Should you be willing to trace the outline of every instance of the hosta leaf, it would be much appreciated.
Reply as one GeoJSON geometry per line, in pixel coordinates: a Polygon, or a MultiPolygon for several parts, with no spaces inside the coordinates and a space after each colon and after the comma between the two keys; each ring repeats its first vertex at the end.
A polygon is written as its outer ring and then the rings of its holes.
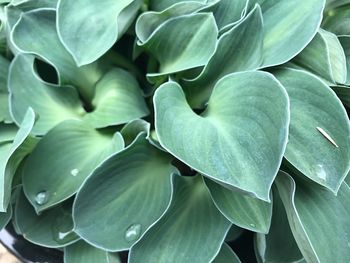
{"type": "Polygon", "coordinates": [[[334,92],[320,80],[313,75],[304,71],[288,69],[279,70],[274,74],[286,89],[290,99],[291,105],[291,120],[289,136],[289,140],[285,154],[285,158],[296,168],[306,176],[312,180],[328,188],[332,191],[336,193],[350,168],[350,128],[347,114],[344,108],[334,92]]]}
{"type": "Polygon", "coordinates": [[[214,54],[210,59],[208,63],[198,77],[194,79],[184,81],[185,92],[189,100],[190,105],[197,108],[203,106],[208,100],[215,84],[220,78],[230,73],[255,69],[261,65],[263,57],[262,49],[263,43],[263,24],[260,6],[256,6],[245,19],[233,28],[220,37],[214,54]]]}
{"type": "Polygon", "coordinates": [[[216,85],[210,98],[207,109],[200,115],[195,114],[188,105],[184,94],[180,86],[174,82],[166,83],[156,91],[154,99],[155,109],[155,125],[159,140],[162,146],[179,159],[201,173],[229,187],[233,187],[247,192],[262,200],[269,200],[269,190],[280,165],[286,144],[289,124],[289,104],[287,96],[282,86],[269,73],[259,72],[245,72],[228,75],[220,80],[216,85]]]}
{"type": "Polygon", "coordinates": [[[339,40],[344,50],[346,58],[347,70],[347,75],[346,84],[349,85],[350,85],[350,35],[348,36],[341,36],[340,35],[339,40]]]}
{"type": "Polygon", "coordinates": [[[264,61],[263,66],[266,67],[282,64],[288,61],[300,52],[312,39],[315,35],[321,23],[325,0],[310,0],[306,1],[302,0],[296,0],[292,1],[288,0],[254,0],[251,2],[258,2],[261,6],[263,12],[264,30],[264,61]]]}
{"type": "Polygon", "coordinates": [[[322,78],[333,83],[346,83],[347,73],[346,58],[342,47],[337,37],[333,34],[324,30],[320,29],[314,38],[310,43],[293,61],[295,63],[312,72],[316,74],[322,78]]]}
{"type": "Polygon", "coordinates": [[[225,241],[229,242],[234,241],[242,235],[245,231],[244,229],[239,227],[235,225],[232,225],[225,238],[225,241]]]}
{"type": "Polygon", "coordinates": [[[110,134],[103,133],[80,121],[72,121],[66,121],[61,123],[46,134],[26,160],[23,170],[22,178],[24,191],[29,200],[38,212],[42,211],[59,203],[75,194],[84,181],[104,159],[117,152],[123,148],[124,143],[120,133],[110,134]]]}
{"type": "Polygon", "coordinates": [[[24,238],[35,244],[46,247],[55,248],[64,247],[78,240],[79,238],[73,231],[73,223],[71,213],[71,209],[68,205],[64,204],[43,212],[38,216],[35,211],[26,198],[22,190],[15,205],[14,217],[16,221],[16,225],[24,238]]]}
{"type": "Polygon", "coordinates": [[[67,119],[79,119],[85,112],[80,102],[77,91],[72,87],[66,86],[61,87],[56,85],[49,84],[42,81],[34,70],[34,56],[27,54],[18,54],[14,59],[11,64],[9,75],[10,106],[12,115],[16,123],[20,123],[21,122],[28,107],[32,107],[38,116],[38,119],[33,129],[33,134],[43,135],[56,125],[61,122],[67,119]]]}
{"type": "Polygon", "coordinates": [[[72,84],[76,86],[84,98],[88,101],[90,101],[94,93],[93,87],[95,84],[102,76],[104,69],[107,65],[102,66],[97,62],[82,67],[78,67],[71,56],[60,41],[57,34],[56,27],[56,13],[54,9],[43,8],[27,12],[23,14],[18,22],[14,27],[12,33],[12,40],[21,51],[32,53],[38,56],[53,65],[56,69],[59,75],[60,84],[72,84]]]}
{"type": "MultiPolygon", "coordinates": [[[[173,5],[163,11],[157,12],[148,12],[141,14],[137,20],[135,29],[138,39],[142,42],[146,42],[148,39],[156,29],[169,19],[183,15],[187,15],[190,14],[195,13],[209,6],[205,3],[193,1],[181,1],[173,5]]],[[[215,5],[218,2],[214,2],[215,5]]]]}
{"type": "Polygon", "coordinates": [[[83,241],[79,241],[64,248],[64,263],[119,263],[121,262],[118,256],[92,246],[83,241]]]}
{"type": "Polygon", "coordinates": [[[229,190],[210,180],[205,180],[206,184],[210,192],[214,202],[218,208],[231,222],[240,227],[256,232],[264,233],[268,233],[271,221],[272,211],[272,203],[268,203],[252,197],[243,194],[239,192],[229,190]]]}
{"type": "Polygon", "coordinates": [[[176,169],[170,164],[172,157],[160,151],[148,143],[143,132],[137,138],[129,147],[105,161],[86,181],[77,196],[74,206],[74,219],[76,232],[85,240],[94,245],[110,251],[119,251],[129,249],[147,230],[153,223],[159,219],[166,209],[171,199],[172,191],[171,175],[176,169]],[[113,235],[109,235],[112,231],[113,235]]]}
{"type": "Polygon", "coordinates": [[[339,7],[350,3],[350,1],[348,0],[327,0],[326,3],[326,9],[328,10],[330,9],[339,7]]]}
{"type": "Polygon", "coordinates": [[[12,206],[9,206],[7,210],[7,212],[0,212],[0,230],[4,228],[9,222],[12,216],[12,206]]]}
{"type": "Polygon", "coordinates": [[[214,10],[214,16],[219,29],[220,30],[224,29],[227,26],[229,26],[238,21],[243,17],[244,17],[249,0],[238,0],[234,1],[230,0],[221,0],[217,6],[214,10]]]}
{"type": "Polygon", "coordinates": [[[299,248],[307,262],[346,262],[350,255],[349,242],[350,244],[350,227],[349,223],[350,215],[350,188],[346,183],[342,184],[336,197],[330,192],[323,188],[314,184],[298,181],[298,186],[288,174],[281,172],[276,180],[276,184],[285,208],[290,226],[299,248]],[[325,249],[325,244],[332,244],[331,249],[325,249]]]}
{"type": "Polygon", "coordinates": [[[216,257],[212,262],[213,263],[239,263],[241,262],[239,258],[238,257],[229,246],[225,243],[223,243],[223,244],[218,255],[216,257]]]}
{"type": "Polygon", "coordinates": [[[57,21],[59,34],[62,41],[67,49],[72,55],[79,66],[88,64],[96,60],[112,47],[116,40],[120,38],[132,22],[143,1],[137,0],[118,0],[120,1],[109,0],[92,2],[88,0],[60,0],[58,4],[57,13],[58,17],[57,21]]]}
{"type": "Polygon", "coordinates": [[[22,149],[21,148],[25,143],[26,138],[28,137],[33,127],[35,119],[35,115],[32,109],[28,109],[28,110],[14,139],[13,143],[7,143],[6,145],[0,144],[0,154],[1,152],[0,161],[0,212],[5,212],[7,208],[10,201],[12,181],[14,175],[18,166],[23,159],[27,153],[26,148],[22,149]]]}
{"type": "Polygon", "coordinates": [[[159,73],[152,73],[148,75],[151,77],[155,77],[161,75],[165,75],[174,73],[188,69],[194,68],[205,65],[214,51],[216,43],[216,39],[218,34],[218,30],[213,15],[208,13],[200,13],[180,16],[169,20],[161,25],[147,40],[146,42],[139,42],[139,44],[154,56],[159,61],[160,65],[159,73]],[[172,32],[171,36],[168,32],[172,32]],[[162,45],[158,45],[161,41],[162,45]]]}
{"type": "Polygon", "coordinates": [[[298,262],[303,259],[303,257],[297,245],[293,235],[290,228],[285,210],[282,202],[279,196],[277,191],[274,191],[273,200],[273,214],[272,218],[271,227],[267,235],[257,233],[255,238],[254,247],[256,256],[259,262],[273,263],[274,262],[283,262],[287,263],[298,262]]]}
{"type": "Polygon", "coordinates": [[[344,105],[348,106],[350,109],[350,87],[344,86],[336,86],[332,87],[333,90],[341,100],[342,101],[344,105]]]}
{"type": "Polygon", "coordinates": [[[116,68],[109,71],[96,85],[96,91],[92,104],[95,110],[83,117],[85,120],[95,127],[99,128],[109,126],[122,124],[145,116],[149,114],[144,98],[142,97],[141,90],[135,78],[129,73],[121,69],[116,68]]]}
{"type": "Polygon", "coordinates": [[[139,120],[135,120],[130,122],[125,125],[124,126],[121,131],[120,131],[123,137],[126,146],[130,145],[137,137],[141,132],[142,132],[146,133],[146,137],[148,137],[150,133],[150,123],[147,122],[141,119],[139,120]]]}
{"type": "Polygon", "coordinates": [[[9,111],[8,95],[7,84],[8,74],[9,62],[4,58],[0,55],[0,122],[12,122],[11,117],[9,111]]]}
{"type": "Polygon", "coordinates": [[[344,5],[346,6],[331,10],[328,11],[328,16],[326,16],[323,22],[323,27],[328,30],[340,36],[345,35],[350,35],[350,30],[349,26],[350,20],[350,5],[344,5]]]}
{"type": "Polygon", "coordinates": [[[152,226],[145,234],[141,240],[132,247],[129,256],[129,263],[140,262],[157,262],[161,263],[174,262],[192,262],[194,263],[211,262],[215,257],[219,251],[228,230],[231,224],[217,209],[212,201],[208,191],[205,186],[201,176],[192,177],[186,177],[174,176],[174,195],[168,209],[161,219],[152,226]]]}
{"type": "Polygon", "coordinates": [[[153,10],[157,11],[161,11],[170,7],[175,4],[176,4],[180,2],[197,2],[205,4],[206,3],[211,1],[212,0],[207,1],[209,0],[150,0],[150,9],[153,10]]]}
{"type": "Polygon", "coordinates": [[[0,143],[6,142],[10,142],[14,140],[15,137],[18,130],[18,128],[16,125],[12,124],[8,124],[0,123],[0,143]]]}

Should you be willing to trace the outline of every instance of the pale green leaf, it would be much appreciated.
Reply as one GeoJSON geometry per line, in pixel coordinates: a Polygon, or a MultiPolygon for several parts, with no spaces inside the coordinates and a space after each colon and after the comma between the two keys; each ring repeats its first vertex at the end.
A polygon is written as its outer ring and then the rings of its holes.
{"type": "Polygon", "coordinates": [[[290,227],[300,250],[307,262],[346,262],[350,257],[350,226],[349,222],[350,218],[350,187],[345,183],[343,183],[336,197],[329,191],[319,186],[299,180],[297,186],[294,180],[288,174],[281,172],[275,181],[282,200],[285,207],[290,227]],[[325,244],[332,245],[328,248],[325,248],[325,244]]]}
{"type": "Polygon", "coordinates": [[[28,137],[33,127],[35,119],[35,115],[32,109],[29,108],[14,139],[13,143],[8,143],[0,146],[2,148],[0,151],[1,154],[0,159],[0,212],[5,212],[7,208],[10,201],[11,194],[12,180],[18,166],[23,159],[27,153],[26,149],[20,149],[25,143],[26,138],[28,137]]]}
{"type": "Polygon", "coordinates": [[[220,30],[226,29],[224,28],[237,22],[245,16],[247,10],[247,6],[249,2],[249,0],[234,0],[236,1],[228,0],[221,0],[213,12],[219,29],[220,30]]]}
{"type": "Polygon", "coordinates": [[[150,73],[149,77],[156,77],[160,75],[166,75],[205,65],[214,51],[216,44],[216,39],[218,35],[218,30],[213,15],[208,13],[193,14],[176,17],[167,21],[157,28],[157,30],[148,38],[146,42],[140,42],[138,43],[160,62],[159,73],[150,73]],[[172,32],[170,36],[168,32],[172,32]],[[161,41],[162,45],[158,45],[161,41]]]}
{"type": "Polygon", "coordinates": [[[171,174],[177,170],[170,164],[172,157],[160,151],[150,144],[142,132],[129,147],[113,156],[100,165],[87,180],[79,191],[74,204],[74,213],[75,231],[86,241],[98,247],[111,251],[120,251],[128,249],[144,234],[151,225],[159,219],[166,209],[170,201],[172,192],[171,174]],[[109,235],[112,231],[113,235],[109,235]]]}
{"type": "Polygon", "coordinates": [[[32,107],[38,117],[38,119],[33,129],[33,134],[43,135],[59,123],[68,119],[80,119],[85,112],[79,99],[78,94],[74,88],[69,86],[59,86],[43,82],[34,70],[34,55],[19,53],[14,59],[11,64],[9,75],[10,107],[11,113],[14,119],[17,124],[21,122],[25,114],[28,107],[32,107]]]}
{"type": "Polygon", "coordinates": [[[95,127],[98,128],[127,123],[128,122],[145,116],[150,113],[142,96],[140,87],[135,78],[129,73],[121,69],[115,68],[106,73],[106,75],[96,84],[95,91],[95,95],[91,105],[95,108],[92,112],[85,115],[83,119],[95,127]]]}
{"type": "Polygon", "coordinates": [[[95,169],[101,162],[111,155],[123,149],[124,143],[120,133],[111,134],[96,130],[84,122],[69,120],[61,123],[46,134],[26,160],[23,170],[22,176],[24,192],[38,213],[59,203],[75,194],[84,181],[95,169]]]}
{"type": "Polygon", "coordinates": [[[15,205],[14,214],[15,224],[23,237],[32,243],[42,246],[52,248],[57,248],[64,247],[79,240],[79,237],[73,232],[73,222],[71,214],[71,207],[67,204],[62,204],[51,209],[43,212],[37,215],[35,211],[26,198],[22,190],[18,197],[15,205]]]}
{"type": "Polygon", "coordinates": [[[272,211],[272,203],[268,203],[236,191],[232,191],[210,180],[205,180],[207,186],[210,192],[212,197],[215,204],[222,213],[234,224],[242,228],[261,233],[268,233],[271,221],[272,211]]]}
{"type": "Polygon", "coordinates": [[[206,110],[200,115],[195,114],[188,105],[184,94],[180,86],[174,82],[166,83],[156,91],[154,98],[155,110],[155,125],[159,141],[163,147],[179,159],[201,173],[227,186],[247,192],[262,200],[269,200],[269,193],[271,185],[276,175],[284,153],[287,141],[289,121],[289,103],[287,95],[284,89],[271,74],[263,72],[243,72],[228,75],[220,80],[216,85],[211,96],[206,110]]]}
{"type": "Polygon", "coordinates": [[[347,114],[341,102],[330,88],[315,76],[309,73],[292,69],[283,69],[273,73],[287,90],[291,105],[291,119],[288,145],[285,153],[285,157],[293,166],[310,179],[326,187],[336,193],[350,168],[350,128],[347,114]]]}
{"type": "Polygon", "coordinates": [[[324,30],[320,29],[314,38],[310,43],[293,61],[295,63],[306,69],[311,72],[332,83],[338,83],[342,84],[346,82],[347,74],[346,58],[342,47],[337,37],[333,34],[324,30]]]}
{"type": "Polygon", "coordinates": [[[204,4],[211,1],[205,0],[149,0],[150,4],[150,9],[153,10],[158,11],[162,11],[178,3],[189,2],[198,2],[204,4]]]}
{"type": "Polygon", "coordinates": [[[215,52],[199,76],[194,79],[183,81],[184,89],[190,105],[196,108],[199,108],[206,104],[209,98],[214,86],[219,79],[230,73],[256,69],[261,65],[263,58],[262,48],[263,46],[263,22],[260,8],[257,4],[254,9],[237,25],[224,34],[219,39],[215,52]]]}
{"type": "Polygon", "coordinates": [[[72,55],[78,66],[85,65],[95,61],[105,53],[123,34],[133,21],[142,3],[142,0],[108,0],[92,2],[88,0],[59,0],[57,10],[57,26],[60,38],[67,49],[72,55]]]}
{"type": "Polygon", "coordinates": [[[141,240],[132,247],[129,256],[129,263],[147,262],[150,263],[162,263],[185,262],[200,263],[212,261],[219,251],[227,232],[232,224],[217,210],[203,181],[201,176],[192,177],[181,177],[176,175],[174,178],[174,194],[170,205],[163,217],[152,226],[145,234],[141,240]]]}
{"type": "Polygon", "coordinates": [[[234,252],[226,243],[223,243],[223,244],[218,255],[216,257],[212,262],[213,263],[239,263],[241,262],[237,255],[234,252]]]}
{"type": "Polygon", "coordinates": [[[108,252],[97,248],[90,245],[83,241],[79,241],[75,243],[64,248],[64,263],[117,263],[121,262],[117,255],[112,254],[108,252]]]}

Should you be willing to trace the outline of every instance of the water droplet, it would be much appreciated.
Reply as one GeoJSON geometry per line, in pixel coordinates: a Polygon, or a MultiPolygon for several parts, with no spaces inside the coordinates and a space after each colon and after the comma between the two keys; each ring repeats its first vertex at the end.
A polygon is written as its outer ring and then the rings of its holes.
{"type": "Polygon", "coordinates": [[[323,169],[323,165],[319,164],[318,166],[317,164],[316,173],[316,174],[320,180],[325,181],[327,180],[327,174],[325,170],[323,169]]]}
{"type": "Polygon", "coordinates": [[[60,244],[64,244],[68,243],[77,239],[77,236],[73,230],[73,222],[71,216],[66,214],[63,214],[56,218],[56,219],[53,223],[52,227],[52,231],[53,237],[56,242],[60,244]]]}
{"type": "Polygon", "coordinates": [[[255,224],[251,223],[250,226],[255,228],[257,226],[255,224]]]}
{"type": "Polygon", "coordinates": [[[125,240],[128,242],[132,242],[136,240],[140,237],[142,228],[140,224],[133,224],[126,230],[125,235],[125,240]]]}
{"type": "Polygon", "coordinates": [[[46,203],[48,200],[48,195],[47,191],[42,191],[38,193],[35,197],[35,201],[38,205],[42,205],[46,203]]]}
{"type": "Polygon", "coordinates": [[[70,173],[71,173],[72,176],[77,176],[78,175],[80,171],[76,168],[74,169],[72,169],[70,173]]]}

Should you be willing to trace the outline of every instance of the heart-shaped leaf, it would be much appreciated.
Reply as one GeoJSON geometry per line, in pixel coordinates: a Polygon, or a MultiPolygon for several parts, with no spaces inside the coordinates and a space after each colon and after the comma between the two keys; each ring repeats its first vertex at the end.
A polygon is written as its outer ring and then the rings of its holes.
{"type": "Polygon", "coordinates": [[[217,210],[203,181],[201,176],[197,176],[193,178],[187,177],[174,176],[174,194],[170,205],[163,217],[152,226],[145,234],[141,240],[132,247],[129,256],[129,263],[140,262],[152,262],[156,258],[158,263],[182,262],[191,262],[195,263],[210,262],[215,258],[219,251],[227,232],[232,224],[217,210]]]}
{"type": "Polygon", "coordinates": [[[348,117],[346,111],[334,92],[325,84],[321,80],[309,73],[292,69],[284,69],[273,73],[286,89],[291,103],[291,119],[288,146],[285,153],[285,157],[293,166],[310,179],[326,187],[336,193],[350,168],[350,129],[348,117]]]}
{"type": "Polygon", "coordinates": [[[95,95],[92,104],[95,110],[83,117],[85,120],[95,127],[98,128],[109,126],[122,124],[145,116],[149,114],[149,110],[148,110],[140,89],[139,85],[133,76],[129,73],[121,69],[115,68],[106,73],[106,74],[96,85],[95,90],[95,95]]]}
{"type": "Polygon", "coordinates": [[[23,237],[32,243],[42,246],[52,248],[57,248],[64,247],[79,240],[79,237],[73,232],[73,223],[71,213],[71,208],[68,204],[64,204],[43,212],[38,216],[35,211],[26,198],[22,190],[17,199],[15,206],[14,217],[16,222],[15,223],[23,237]]]}
{"type": "Polygon", "coordinates": [[[282,64],[288,61],[300,52],[313,39],[319,28],[322,19],[323,11],[325,4],[325,0],[310,0],[306,1],[302,0],[271,0],[267,1],[263,0],[251,0],[251,3],[256,2],[260,4],[263,13],[264,29],[264,59],[263,66],[266,67],[282,64]]]}
{"type": "Polygon", "coordinates": [[[272,211],[272,203],[268,203],[252,197],[250,196],[244,195],[240,192],[232,191],[210,180],[205,180],[211,195],[215,204],[222,213],[234,224],[242,228],[261,233],[268,233],[271,221],[272,211]]]}
{"type": "Polygon", "coordinates": [[[170,164],[172,157],[160,151],[150,144],[145,137],[145,133],[141,133],[129,147],[113,156],[107,160],[98,168],[94,172],[86,181],[79,191],[74,204],[74,214],[75,230],[83,239],[96,246],[111,251],[120,251],[128,249],[143,235],[152,224],[158,220],[167,208],[171,198],[172,192],[171,174],[177,170],[170,164]],[[114,232],[112,236],[108,233],[114,232]],[[94,222],[93,226],[90,222],[94,222]]]}
{"type": "Polygon", "coordinates": [[[283,202],[291,229],[298,246],[307,262],[345,262],[350,256],[350,251],[349,247],[350,239],[350,226],[349,222],[350,218],[350,187],[345,183],[343,183],[336,197],[329,191],[315,184],[306,183],[300,180],[296,184],[292,177],[285,173],[281,172],[275,181],[281,198],[283,202]],[[325,244],[332,244],[331,249],[325,249],[325,244]]]}
{"type": "Polygon", "coordinates": [[[216,257],[212,262],[213,263],[239,263],[241,262],[237,255],[234,252],[226,243],[223,243],[223,244],[218,255],[216,257]]]}
{"type": "Polygon", "coordinates": [[[105,0],[102,2],[92,2],[88,0],[59,0],[57,10],[57,26],[60,38],[67,49],[72,55],[78,66],[85,65],[95,61],[105,53],[122,35],[131,24],[142,3],[142,0],[105,0]]]}
{"type": "Polygon", "coordinates": [[[81,94],[88,102],[92,99],[94,92],[94,85],[102,76],[107,65],[106,63],[102,63],[96,62],[82,67],[78,67],[72,57],[68,52],[60,41],[56,29],[56,12],[54,9],[46,8],[42,8],[23,13],[20,19],[14,27],[12,31],[11,38],[20,51],[35,54],[55,67],[58,73],[61,86],[62,85],[71,84],[76,86],[81,94]]]}
{"type": "Polygon", "coordinates": [[[287,95],[283,88],[271,74],[263,72],[244,72],[228,75],[223,78],[216,84],[209,101],[207,109],[200,115],[195,114],[188,105],[184,94],[180,86],[174,82],[166,83],[156,91],[154,98],[155,112],[155,125],[159,140],[162,146],[179,159],[206,176],[229,187],[234,187],[249,193],[262,200],[269,201],[269,193],[271,185],[276,175],[284,153],[287,141],[289,121],[289,104],[287,95]]]}
{"type": "Polygon", "coordinates": [[[64,248],[64,263],[119,263],[121,262],[118,255],[110,253],[92,246],[83,241],[79,241],[75,243],[64,248]]]}
{"type": "Polygon", "coordinates": [[[146,42],[140,42],[138,43],[160,62],[160,66],[159,73],[152,73],[148,75],[151,77],[156,77],[160,75],[166,75],[205,65],[208,61],[215,49],[218,30],[213,15],[208,13],[201,13],[197,14],[193,14],[176,17],[167,21],[157,28],[147,40],[146,42]],[[168,32],[172,32],[171,36],[168,32]],[[161,41],[162,45],[158,45],[161,41]]]}
{"type": "Polygon", "coordinates": [[[320,29],[314,38],[309,44],[293,61],[295,63],[306,69],[311,72],[316,74],[322,78],[333,83],[340,83],[342,84],[346,82],[347,74],[346,58],[342,47],[336,35],[324,30],[320,29]]]}
{"type": "Polygon", "coordinates": [[[35,119],[35,115],[32,109],[28,109],[28,110],[14,139],[13,143],[0,144],[1,149],[0,152],[1,153],[0,160],[0,212],[6,212],[7,208],[10,201],[12,185],[12,180],[18,166],[28,152],[26,147],[21,148],[25,143],[26,138],[28,137],[33,127],[35,119]]]}
{"type": "Polygon", "coordinates": [[[17,124],[21,122],[26,112],[28,107],[32,107],[38,117],[32,132],[38,135],[43,135],[59,123],[68,119],[80,119],[85,112],[79,99],[78,94],[74,88],[68,86],[62,87],[46,83],[41,80],[34,71],[34,55],[19,53],[14,59],[11,64],[9,75],[9,85],[11,108],[11,112],[14,119],[17,124]]]}
{"type": "Polygon", "coordinates": [[[214,86],[219,79],[230,73],[256,69],[261,65],[263,58],[262,48],[263,46],[263,24],[261,11],[259,6],[257,4],[254,9],[240,23],[224,34],[219,39],[215,52],[199,76],[191,80],[184,80],[183,83],[185,92],[189,101],[190,105],[196,108],[200,108],[207,103],[214,86]]]}
{"type": "Polygon", "coordinates": [[[124,148],[124,143],[120,133],[108,134],[96,130],[82,121],[69,120],[61,123],[46,134],[26,160],[23,170],[22,178],[24,191],[30,202],[35,208],[38,213],[59,203],[75,194],[84,181],[104,159],[124,148]]]}
{"type": "MultiPolygon", "coordinates": [[[[274,191],[273,200],[273,213],[271,225],[270,229],[267,235],[257,233],[255,237],[254,244],[255,253],[259,263],[265,262],[267,263],[280,262],[300,262],[303,258],[303,257],[297,245],[293,235],[290,228],[285,210],[282,202],[279,196],[277,191],[274,191]]],[[[272,189],[277,190],[276,187],[272,189]]]]}

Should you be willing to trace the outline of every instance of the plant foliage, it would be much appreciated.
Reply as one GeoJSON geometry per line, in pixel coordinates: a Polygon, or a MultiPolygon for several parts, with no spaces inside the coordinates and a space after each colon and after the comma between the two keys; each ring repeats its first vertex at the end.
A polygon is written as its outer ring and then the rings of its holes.
{"type": "Polygon", "coordinates": [[[64,250],[65,263],[122,262],[119,253],[128,251],[128,263],[208,262],[221,263],[247,262],[253,258],[258,262],[348,262],[350,258],[350,154],[350,129],[348,112],[350,105],[350,0],[344,0],[119,0],[91,1],[85,0],[0,0],[0,228],[12,225],[19,235],[39,246],[64,250]],[[240,242],[240,237],[254,235],[247,245],[240,242]]]}

